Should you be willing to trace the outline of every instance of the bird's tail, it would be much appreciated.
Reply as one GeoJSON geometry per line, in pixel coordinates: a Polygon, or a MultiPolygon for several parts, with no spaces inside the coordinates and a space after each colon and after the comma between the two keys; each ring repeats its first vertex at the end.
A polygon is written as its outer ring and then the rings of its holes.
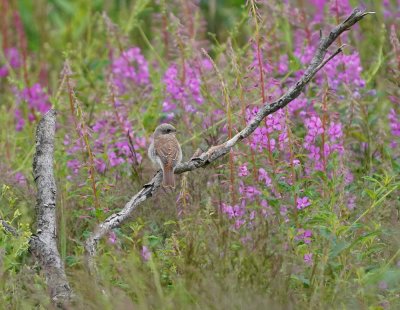
{"type": "Polygon", "coordinates": [[[168,167],[164,167],[163,174],[163,185],[164,187],[168,187],[175,188],[175,183],[174,172],[172,168],[168,167]]]}

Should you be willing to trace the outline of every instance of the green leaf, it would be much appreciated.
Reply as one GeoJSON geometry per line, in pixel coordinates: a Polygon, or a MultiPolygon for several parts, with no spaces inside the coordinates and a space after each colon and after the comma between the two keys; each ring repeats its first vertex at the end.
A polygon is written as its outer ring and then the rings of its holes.
{"type": "Polygon", "coordinates": [[[329,258],[331,259],[335,258],[346,249],[351,245],[351,243],[344,241],[339,241],[334,245],[329,254],[329,258]]]}
{"type": "Polygon", "coordinates": [[[306,287],[309,287],[310,285],[310,281],[307,277],[306,279],[303,275],[296,275],[292,274],[290,277],[290,278],[300,282],[306,287]]]}

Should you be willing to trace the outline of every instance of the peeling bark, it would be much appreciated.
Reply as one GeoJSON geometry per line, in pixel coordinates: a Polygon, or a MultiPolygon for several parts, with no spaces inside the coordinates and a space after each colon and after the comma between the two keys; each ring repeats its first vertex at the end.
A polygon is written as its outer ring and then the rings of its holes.
{"type": "Polygon", "coordinates": [[[61,259],[57,248],[56,207],[56,185],[53,170],[53,161],[56,119],[56,114],[55,110],[51,110],[43,116],[38,125],[36,133],[36,151],[33,162],[33,173],[35,182],[37,186],[37,200],[36,204],[37,222],[37,229],[36,234],[31,237],[30,244],[30,249],[44,273],[53,303],[62,308],[71,299],[71,290],[64,269],[64,265],[61,259]]]}
{"type": "MultiPolygon", "coordinates": [[[[179,164],[175,169],[175,173],[179,174],[206,166],[230,152],[231,148],[244,139],[250,136],[256,129],[264,118],[269,115],[284,107],[300,95],[300,94],[315,75],[325,64],[337,55],[342,52],[342,46],[337,49],[332,55],[325,59],[328,49],[332,44],[343,32],[348,30],[365,16],[374,12],[364,12],[355,8],[348,18],[331,30],[329,34],[325,37],[321,37],[320,41],[315,53],[310,63],[301,77],[282,97],[272,103],[264,102],[262,107],[257,114],[244,129],[229,140],[222,144],[215,146],[204,152],[200,156],[191,158],[188,162],[179,164]]],[[[86,241],[85,247],[87,255],[89,270],[94,271],[95,267],[93,259],[96,253],[96,247],[99,240],[114,228],[119,227],[130,215],[136,207],[154,194],[160,186],[162,178],[162,171],[158,171],[151,181],[147,184],[135,195],[131,199],[120,212],[113,214],[103,222],[99,224],[86,241]]]]}

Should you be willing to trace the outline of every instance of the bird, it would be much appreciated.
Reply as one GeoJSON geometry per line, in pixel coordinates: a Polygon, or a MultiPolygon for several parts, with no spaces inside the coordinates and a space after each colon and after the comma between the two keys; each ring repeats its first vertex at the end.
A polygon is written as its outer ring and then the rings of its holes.
{"type": "Polygon", "coordinates": [[[176,134],[176,130],[174,126],[167,123],[165,123],[158,126],[154,131],[153,138],[148,150],[148,156],[152,162],[156,165],[160,166],[163,172],[163,187],[168,188],[168,187],[175,188],[175,184],[174,171],[175,167],[181,162],[182,158],[182,152],[181,147],[175,135],[176,134]]]}

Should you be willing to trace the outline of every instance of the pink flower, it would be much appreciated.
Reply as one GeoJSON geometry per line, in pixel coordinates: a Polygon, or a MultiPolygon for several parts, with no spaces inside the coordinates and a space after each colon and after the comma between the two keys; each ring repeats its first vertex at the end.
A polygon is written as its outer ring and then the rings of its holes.
{"type": "Polygon", "coordinates": [[[251,201],[254,201],[257,196],[261,195],[261,192],[254,186],[245,186],[242,182],[239,187],[239,192],[251,201]]]}
{"type": "Polygon", "coordinates": [[[261,202],[260,204],[262,208],[261,210],[261,214],[265,217],[266,217],[270,216],[274,214],[274,212],[272,208],[268,203],[266,200],[261,200],[261,202]]]}
{"type": "Polygon", "coordinates": [[[15,129],[16,131],[20,131],[24,128],[25,124],[25,119],[23,117],[22,113],[20,109],[16,109],[14,113],[15,118],[16,122],[15,129]]]}
{"type": "Polygon", "coordinates": [[[248,176],[249,172],[247,167],[247,163],[246,163],[242,165],[240,165],[238,171],[239,169],[238,176],[243,177],[248,176]]]}
{"type": "Polygon", "coordinates": [[[112,230],[109,234],[108,240],[111,244],[115,244],[117,239],[116,233],[113,231],[112,230]]]}
{"type": "Polygon", "coordinates": [[[36,110],[41,113],[44,114],[50,109],[51,105],[49,101],[49,98],[44,88],[38,83],[37,83],[32,86],[33,87],[23,89],[21,93],[20,94],[21,99],[27,102],[29,107],[34,110],[36,110]]]}
{"type": "MultiPolygon", "coordinates": [[[[185,63],[185,75],[183,81],[179,69],[183,70],[182,68],[178,68],[178,65],[174,63],[169,66],[164,75],[163,79],[166,89],[166,96],[163,105],[163,111],[173,117],[178,106],[188,113],[193,113],[197,111],[197,109],[193,104],[201,105],[203,102],[203,98],[201,94],[201,82],[200,71],[194,62],[185,63]]],[[[206,60],[201,62],[201,65],[205,66],[206,71],[210,63],[206,60]]]]}
{"type": "Polygon", "coordinates": [[[297,209],[301,210],[305,208],[311,204],[308,197],[301,197],[303,198],[299,197],[301,198],[297,198],[297,209]]]}
{"type": "Polygon", "coordinates": [[[356,207],[356,196],[353,195],[349,197],[347,203],[347,208],[351,211],[355,209],[356,207]]]}
{"type": "Polygon", "coordinates": [[[311,242],[312,235],[312,231],[310,230],[299,229],[298,232],[298,233],[295,238],[295,240],[299,241],[303,241],[306,244],[310,244],[311,242]]]}
{"type": "Polygon", "coordinates": [[[234,224],[235,229],[238,229],[245,224],[245,220],[243,219],[237,219],[235,222],[235,226],[234,224]]]}
{"type": "Polygon", "coordinates": [[[400,119],[397,114],[395,110],[396,109],[391,109],[388,115],[389,122],[391,130],[392,135],[396,137],[400,137],[400,119]]]}
{"type": "Polygon", "coordinates": [[[311,253],[307,253],[306,255],[305,253],[303,258],[305,263],[309,265],[311,265],[313,261],[313,254],[311,253]]]}
{"type": "Polygon", "coordinates": [[[126,93],[130,85],[142,86],[149,84],[149,73],[148,64],[141,51],[138,47],[134,47],[122,52],[120,56],[114,59],[111,66],[113,74],[113,82],[117,87],[120,95],[126,93]]]}
{"type": "Polygon", "coordinates": [[[17,172],[14,177],[18,184],[23,185],[27,183],[26,177],[20,172],[17,172]]]}
{"type": "Polygon", "coordinates": [[[78,174],[80,167],[81,169],[81,164],[78,159],[75,159],[67,161],[67,166],[75,175],[78,174]]]}
{"type": "Polygon", "coordinates": [[[264,181],[266,186],[269,187],[271,187],[272,183],[272,181],[270,177],[269,177],[267,172],[263,168],[259,168],[259,173],[258,180],[260,181],[264,181]]]}
{"type": "Polygon", "coordinates": [[[300,164],[300,160],[296,159],[293,159],[292,164],[295,166],[299,166],[300,164]]]}
{"type": "Polygon", "coordinates": [[[96,158],[95,157],[94,161],[97,171],[101,173],[105,173],[104,172],[106,169],[106,164],[102,159],[96,158]]]}
{"type": "Polygon", "coordinates": [[[328,133],[330,137],[331,141],[335,141],[341,139],[343,135],[342,131],[342,127],[340,123],[337,123],[331,122],[330,126],[328,130],[328,133]]]}
{"type": "MultiPolygon", "coordinates": [[[[4,51],[5,56],[11,68],[17,69],[21,67],[22,61],[21,63],[21,58],[19,52],[16,47],[13,47],[9,48],[4,51]]],[[[0,77],[5,77],[9,74],[8,69],[6,65],[2,65],[4,66],[0,66],[0,77]]]]}
{"type": "Polygon", "coordinates": [[[150,260],[151,256],[151,253],[147,246],[142,246],[141,255],[142,259],[146,262],[150,260]]]}
{"type": "Polygon", "coordinates": [[[111,151],[107,153],[111,168],[119,165],[125,162],[124,158],[117,156],[117,154],[113,151],[111,151]]]}
{"type": "Polygon", "coordinates": [[[233,218],[238,218],[242,217],[245,213],[245,209],[243,204],[241,205],[236,205],[232,206],[224,204],[222,204],[222,211],[226,214],[227,214],[230,219],[233,218]]]}
{"type": "MultiPolygon", "coordinates": [[[[37,112],[44,114],[52,107],[49,101],[49,98],[45,90],[40,84],[36,83],[32,87],[23,89],[23,90],[17,93],[17,103],[19,106],[14,112],[15,117],[16,121],[16,130],[21,131],[24,127],[26,120],[25,121],[21,108],[26,105],[30,111],[37,112]]],[[[35,118],[34,114],[29,113],[27,118],[29,122],[34,122],[35,118]]]]}
{"type": "Polygon", "coordinates": [[[287,213],[288,210],[286,206],[281,206],[280,208],[280,212],[281,216],[285,216],[284,217],[288,214],[287,213]]]}

